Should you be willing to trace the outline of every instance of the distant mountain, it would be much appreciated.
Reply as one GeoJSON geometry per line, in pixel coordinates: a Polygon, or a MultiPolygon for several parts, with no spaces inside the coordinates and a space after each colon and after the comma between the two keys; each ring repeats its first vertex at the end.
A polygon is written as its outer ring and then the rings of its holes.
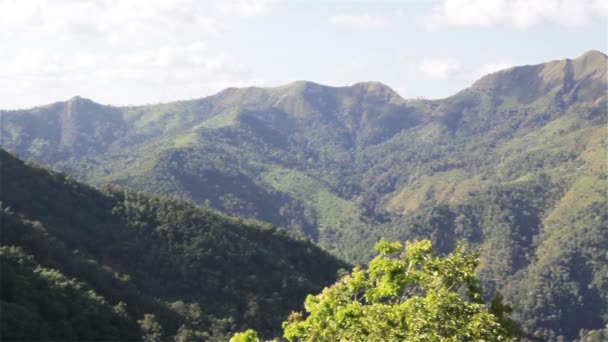
{"type": "Polygon", "coordinates": [[[594,305],[608,301],[608,280],[604,279],[606,260],[601,251],[607,249],[606,184],[607,56],[592,50],[577,58],[511,68],[483,77],[467,89],[442,100],[404,100],[382,83],[366,82],[347,87],[332,87],[301,81],[274,88],[231,88],[203,99],[140,107],[109,107],[78,98],[29,110],[0,112],[2,130],[1,145],[23,157],[32,158],[96,184],[117,183],[152,192],[181,196],[230,214],[260,219],[313,238],[322,247],[349,260],[368,260],[372,244],[381,237],[405,239],[430,237],[441,251],[447,251],[461,238],[480,248],[482,256],[481,274],[490,287],[503,291],[526,327],[546,336],[557,333],[572,339],[580,329],[600,328],[608,321],[607,305],[594,305]]]}
{"type": "Polygon", "coordinates": [[[316,292],[335,281],[339,269],[349,266],[324,252],[310,242],[297,240],[265,223],[245,222],[166,197],[146,196],[128,189],[114,186],[100,190],[78,183],[63,175],[25,164],[0,148],[0,218],[1,326],[0,336],[5,340],[137,340],[160,322],[160,339],[168,340],[176,335],[187,335],[206,340],[222,339],[226,333],[254,325],[271,337],[281,330],[281,323],[292,310],[298,310],[307,294],[316,292]],[[145,314],[152,314],[155,318],[144,319],[145,314]]]}
{"type": "MultiPolygon", "coordinates": [[[[365,226],[364,220],[352,200],[361,190],[351,182],[340,182],[343,167],[353,161],[352,150],[357,146],[366,146],[398,132],[415,121],[411,108],[401,105],[402,100],[389,88],[378,83],[362,83],[352,87],[332,88],[308,82],[296,82],[287,86],[269,89],[254,88],[226,90],[215,96],[200,100],[155,106],[120,108],[104,106],[79,98],[27,111],[2,112],[2,146],[25,158],[32,158],[91,182],[127,184],[138,189],[187,197],[228,213],[265,220],[280,226],[295,228],[309,236],[315,237],[337,234],[341,226],[365,226]],[[307,182],[309,189],[300,193],[292,186],[291,179],[307,182]],[[411,117],[412,122],[402,122],[402,116],[411,117]]],[[[351,168],[347,173],[358,172],[351,168]]]]}

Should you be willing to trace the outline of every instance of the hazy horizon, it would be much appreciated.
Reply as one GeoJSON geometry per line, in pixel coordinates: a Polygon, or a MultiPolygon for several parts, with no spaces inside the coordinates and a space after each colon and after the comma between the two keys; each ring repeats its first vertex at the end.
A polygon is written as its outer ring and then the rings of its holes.
{"type": "Polygon", "coordinates": [[[505,68],[579,56],[589,50],[607,51],[608,31],[608,3],[600,1],[550,1],[462,0],[359,2],[350,1],[308,2],[269,0],[241,0],[216,3],[192,0],[164,1],[115,1],[111,0],[59,1],[0,1],[0,75],[0,109],[28,108],[68,99],[77,95],[110,105],[140,105],[206,97],[228,87],[273,87],[304,80],[331,86],[345,86],[364,81],[377,81],[389,86],[406,99],[422,97],[432,99],[447,97],[468,86],[481,76],[505,68]]]}

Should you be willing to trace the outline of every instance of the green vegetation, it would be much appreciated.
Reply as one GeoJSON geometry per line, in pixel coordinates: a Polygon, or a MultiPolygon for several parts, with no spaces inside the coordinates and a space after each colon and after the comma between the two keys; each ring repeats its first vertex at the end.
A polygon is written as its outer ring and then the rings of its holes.
{"type": "Polygon", "coordinates": [[[601,330],[608,322],[608,292],[604,252],[608,247],[606,232],[607,152],[606,132],[608,100],[606,55],[592,50],[578,58],[514,68],[488,75],[451,97],[439,100],[404,100],[388,87],[372,81],[347,87],[329,87],[302,81],[275,88],[231,88],[204,99],[138,107],[110,107],[80,99],[22,111],[0,111],[0,145],[25,158],[31,158],[94,184],[114,183],[153,193],[184,198],[228,214],[265,221],[307,237],[327,251],[356,263],[370,261],[372,247],[381,237],[393,240],[430,239],[439,253],[449,253],[461,238],[480,251],[479,275],[489,295],[500,290],[525,329],[547,339],[575,339],[580,332],[601,330]]]}
{"type": "MultiPolygon", "coordinates": [[[[604,199],[585,202],[581,199],[581,205],[573,207],[576,211],[561,210],[566,215],[558,220],[554,213],[560,202],[569,198],[576,190],[557,183],[550,177],[541,175],[531,179],[493,187],[487,191],[473,193],[465,200],[455,204],[429,205],[408,216],[384,226],[380,233],[388,239],[419,238],[430,237],[440,253],[448,253],[458,241],[463,239],[480,249],[481,261],[478,274],[491,294],[496,289],[500,290],[514,309],[513,317],[527,330],[546,340],[556,339],[560,335],[576,337],[580,328],[588,329],[599,328],[604,326],[605,304],[608,300],[606,275],[608,271],[605,252],[608,248],[608,235],[606,229],[608,217],[604,199]]],[[[605,189],[606,185],[598,180],[594,185],[595,189],[605,189]]],[[[594,196],[592,192],[584,197],[594,196]]]]}
{"type": "MultiPolygon", "coordinates": [[[[292,341],[509,341],[519,334],[518,327],[505,315],[511,310],[503,304],[499,295],[488,305],[484,304],[481,286],[474,273],[478,261],[474,253],[468,252],[460,245],[450,254],[443,257],[435,257],[429,240],[406,244],[405,249],[399,242],[391,243],[383,241],[375,245],[380,254],[370,262],[367,269],[356,267],[350,275],[345,276],[332,286],[324,289],[321,294],[307,297],[305,305],[307,315],[297,312],[292,313],[284,324],[284,337],[292,341]]],[[[232,341],[258,341],[255,331],[250,330],[233,336],[232,341]]]]}
{"type": "Polygon", "coordinates": [[[197,339],[221,340],[232,331],[250,325],[269,337],[277,334],[281,322],[291,310],[298,309],[307,294],[317,291],[334,281],[338,270],[349,266],[324,252],[308,241],[294,239],[284,231],[265,224],[227,217],[191,204],[166,197],[148,196],[122,187],[110,186],[100,191],[72,180],[64,175],[28,165],[0,149],[1,189],[1,243],[0,252],[2,288],[0,302],[1,340],[127,340],[166,341],[175,337],[193,336],[197,339]]]}
{"type": "Polygon", "coordinates": [[[43,267],[34,260],[32,256],[25,253],[22,248],[11,246],[0,246],[0,257],[2,281],[1,324],[1,335],[4,340],[96,340],[130,340],[138,338],[137,329],[120,309],[120,304],[114,307],[95,291],[78,280],[67,277],[57,270],[43,267]]]}
{"type": "Polygon", "coordinates": [[[353,203],[338,196],[332,192],[327,186],[304,173],[292,170],[282,169],[275,169],[270,172],[263,174],[261,178],[277,190],[288,193],[305,204],[309,204],[316,215],[316,220],[319,230],[323,231],[328,229],[339,230],[343,230],[355,226],[360,226],[364,225],[359,216],[360,214],[353,203]]]}

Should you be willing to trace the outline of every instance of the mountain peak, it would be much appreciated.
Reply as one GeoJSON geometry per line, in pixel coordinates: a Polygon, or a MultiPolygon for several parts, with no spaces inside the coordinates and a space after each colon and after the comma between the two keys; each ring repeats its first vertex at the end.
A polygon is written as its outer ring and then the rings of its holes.
{"type": "Polygon", "coordinates": [[[311,81],[303,80],[299,80],[277,87],[279,89],[285,89],[289,91],[293,91],[298,92],[305,91],[313,89],[325,88],[327,86],[316,83],[311,81]]]}
{"type": "Polygon", "coordinates": [[[608,59],[608,56],[600,51],[592,49],[584,53],[580,56],[576,58],[576,60],[595,59],[601,59],[605,60],[608,59]]]}
{"type": "Polygon", "coordinates": [[[470,89],[508,96],[513,96],[523,103],[530,103],[548,94],[552,96],[566,96],[562,100],[567,101],[580,100],[584,99],[592,103],[604,95],[606,88],[605,80],[608,66],[608,57],[600,51],[591,50],[574,59],[567,59],[555,60],[544,63],[533,65],[518,66],[487,75],[475,82],[470,89]]]}
{"type": "Polygon", "coordinates": [[[324,86],[320,84],[312,81],[304,80],[298,80],[294,81],[283,86],[288,87],[300,87],[319,86],[324,86]]]}
{"type": "Polygon", "coordinates": [[[78,104],[89,103],[93,103],[95,102],[87,98],[82,97],[78,95],[77,95],[75,96],[74,96],[67,101],[68,104],[78,104]]]}
{"type": "Polygon", "coordinates": [[[575,73],[575,76],[581,78],[590,76],[601,80],[605,82],[606,70],[608,67],[608,56],[599,51],[595,50],[589,50],[582,55],[572,61],[575,73]]]}
{"type": "Polygon", "coordinates": [[[364,82],[358,82],[351,86],[351,88],[363,91],[370,95],[379,96],[389,98],[396,97],[400,97],[393,89],[386,85],[380,82],[374,81],[368,81],[364,82]]]}
{"type": "Polygon", "coordinates": [[[387,85],[377,81],[370,81],[358,82],[352,85],[348,86],[333,86],[325,85],[310,81],[304,80],[298,80],[278,87],[276,88],[280,88],[293,90],[300,91],[314,89],[327,88],[331,89],[348,88],[355,90],[362,91],[367,93],[386,94],[391,94],[398,95],[395,91],[387,85]]]}

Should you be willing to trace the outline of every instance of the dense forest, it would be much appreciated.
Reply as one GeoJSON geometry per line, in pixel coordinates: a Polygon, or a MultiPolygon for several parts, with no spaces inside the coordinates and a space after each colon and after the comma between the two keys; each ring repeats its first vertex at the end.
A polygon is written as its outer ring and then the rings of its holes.
{"type": "Polygon", "coordinates": [[[156,334],[157,340],[189,341],[193,339],[222,340],[231,332],[248,327],[258,328],[263,336],[275,336],[283,319],[293,310],[300,309],[307,294],[317,292],[337,279],[339,269],[349,269],[348,265],[324,252],[309,241],[298,239],[271,225],[229,217],[168,197],[148,196],[114,185],[99,190],[74,181],[65,175],[28,165],[0,149],[1,189],[1,303],[1,340],[135,340],[156,334]]]}
{"type": "MultiPolygon", "coordinates": [[[[115,201],[135,201],[138,214],[155,216],[153,226],[171,225],[172,220],[138,202],[139,197],[162,202],[160,198],[138,195],[126,196],[123,186],[193,202],[232,215],[264,221],[309,239],[336,256],[354,263],[369,261],[373,256],[373,245],[382,238],[393,240],[430,239],[439,253],[449,253],[460,240],[479,250],[481,259],[478,273],[489,296],[500,290],[524,329],[543,339],[572,338],[604,328],[608,322],[608,245],[606,129],[608,115],[607,56],[594,50],[575,58],[512,68],[485,76],[456,95],[441,100],[405,100],[387,86],[376,82],[359,83],[349,87],[330,87],[303,81],[273,88],[231,88],[202,99],[147,106],[114,107],[79,98],[26,110],[0,111],[1,132],[0,145],[23,158],[36,161],[103,188],[104,195],[115,201]]],[[[218,317],[231,317],[233,311],[208,311],[218,317]]],[[[326,283],[335,275],[336,266],[328,271],[326,283]]],[[[132,215],[125,206],[123,215],[132,215]]]]}

